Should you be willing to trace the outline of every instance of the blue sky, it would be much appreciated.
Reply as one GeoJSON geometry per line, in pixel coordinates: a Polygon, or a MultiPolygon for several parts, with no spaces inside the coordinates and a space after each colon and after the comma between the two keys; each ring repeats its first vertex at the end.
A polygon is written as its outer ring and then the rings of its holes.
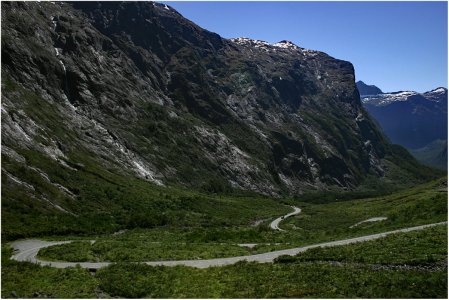
{"type": "Polygon", "coordinates": [[[427,91],[440,86],[447,87],[447,53],[448,49],[447,30],[447,2],[170,2],[164,1],[184,16],[207,30],[215,32],[226,38],[242,36],[274,43],[285,39],[305,48],[323,51],[334,57],[352,62],[356,71],[356,80],[362,80],[368,84],[375,84],[385,92],[404,90],[427,91]]]}

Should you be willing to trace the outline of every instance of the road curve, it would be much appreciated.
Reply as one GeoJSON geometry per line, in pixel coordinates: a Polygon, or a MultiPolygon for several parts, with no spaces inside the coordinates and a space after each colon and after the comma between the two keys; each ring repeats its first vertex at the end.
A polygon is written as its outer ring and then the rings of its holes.
{"type": "MultiPolygon", "coordinates": [[[[315,244],[307,246],[252,255],[224,258],[197,260],[161,261],[142,262],[148,265],[155,266],[172,266],[181,265],[199,268],[206,268],[216,266],[230,265],[240,261],[246,261],[264,263],[272,262],[278,257],[284,255],[294,255],[312,248],[337,246],[377,239],[396,233],[415,231],[439,225],[447,224],[447,222],[443,222],[430,224],[401,229],[354,238],[315,244]]],[[[35,257],[40,249],[55,245],[69,243],[72,241],[54,242],[49,242],[38,240],[25,240],[14,242],[11,246],[19,252],[10,258],[19,261],[28,261],[42,265],[60,268],[75,267],[77,264],[83,268],[92,269],[98,269],[113,264],[110,262],[81,262],[77,263],[73,262],[52,262],[40,260],[35,257]]]]}
{"type": "Polygon", "coordinates": [[[274,230],[284,231],[283,229],[279,228],[279,223],[283,220],[284,220],[289,217],[299,214],[301,211],[301,209],[297,207],[293,206],[291,206],[294,210],[293,212],[286,215],[280,217],[271,222],[270,227],[271,228],[274,230]]]}

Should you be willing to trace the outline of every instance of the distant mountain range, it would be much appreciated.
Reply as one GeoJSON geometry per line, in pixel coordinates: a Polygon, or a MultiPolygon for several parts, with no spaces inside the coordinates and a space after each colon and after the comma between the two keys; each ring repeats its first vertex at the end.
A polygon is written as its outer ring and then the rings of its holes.
{"type": "Polygon", "coordinates": [[[409,149],[413,155],[423,163],[441,168],[447,168],[447,88],[440,87],[428,92],[422,93],[411,91],[403,91],[388,93],[373,93],[377,90],[381,90],[374,86],[370,86],[370,94],[365,96],[367,85],[360,81],[357,84],[361,98],[362,103],[365,108],[377,121],[383,129],[385,133],[393,143],[399,144],[409,149]]]}

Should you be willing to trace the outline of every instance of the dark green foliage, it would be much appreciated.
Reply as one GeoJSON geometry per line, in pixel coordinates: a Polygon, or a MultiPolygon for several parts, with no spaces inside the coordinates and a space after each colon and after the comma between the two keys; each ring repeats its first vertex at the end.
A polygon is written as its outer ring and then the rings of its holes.
{"type": "Polygon", "coordinates": [[[101,287],[110,294],[122,297],[197,298],[278,298],[294,297],[343,298],[445,298],[447,294],[447,271],[443,269],[438,271],[394,270],[373,269],[369,263],[403,264],[419,266],[447,259],[447,230],[444,226],[418,232],[397,234],[383,239],[354,245],[310,250],[296,257],[284,257],[274,264],[240,263],[225,267],[218,267],[201,270],[185,267],[151,267],[143,265],[116,264],[97,272],[101,287]],[[325,253],[331,254],[331,260],[360,262],[358,265],[344,264],[340,266],[333,266],[322,262],[300,263],[316,257],[322,260],[325,253]],[[346,259],[341,259],[342,253],[346,259]],[[407,246],[406,250],[400,247],[407,246]],[[355,252],[356,256],[351,255],[355,252]]]}
{"type": "Polygon", "coordinates": [[[303,297],[334,298],[429,298],[435,297],[444,298],[447,294],[447,272],[386,271],[374,271],[368,267],[339,267],[317,264],[301,265],[238,263],[232,266],[199,270],[186,267],[151,267],[143,265],[129,265],[121,264],[108,267],[99,271],[98,276],[101,288],[112,295],[128,298],[239,298],[299,298],[303,297]]]}
{"type": "Polygon", "coordinates": [[[291,256],[280,257],[277,262],[288,263],[296,263],[312,261],[323,261],[351,263],[377,264],[388,265],[399,265],[428,266],[438,262],[447,265],[447,256],[448,252],[447,243],[447,225],[442,225],[437,227],[409,233],[399,233],[377,240],[363,242],[350,245],[325,248],[316,248],[308,250],[293,257],[291,256]]]}
{"type": "Polygon", "coordinates": [[[27,262],[17,262],[8,259],[13,253],[8,247],[2,246],[2,298],[95,298],[99,296],[98,281],[86,269],[76,268],[60,269],[48,267],[43,267],[27,262]]]}
{"type": "Polygon", "coordinates": [[[296,233],[317,239],[328,237],[335,240],[337,237],[358,236],[369,233],[391,230],[416,225],[447,221],[447,180],[443,178],[403,191],[394,193],[390,195],[364,199],[342,201],[319,204],[302,203],[296,204],[303,209],[300,215],[285,221],[282,228],[298,228],[296,233]],[[373,217],[388,217],[385,221],[364,223],[351,229],[350,226],[373,217]]]}
{"type": "MultiPolygon", "coordinates": [[[[447,252],[447,229],[443,226],[419,232],[398,234],[379,240],[341,247],[309,251],[298,257],[282,257],[274,264],[240,263],[230,266],[205,269],[196,269],[185,267],[152,267],[144,265],[122,263],[99,270],[95,278],[83,278],[84,285],[77,284],[78,288],[86,287],[89,292],[73,291],[70,284],[75,285],[80,275],[72,269],[58,270],[4,260],[2,268],[2,295],[9,295],[13,290],[22,297],[40,290],[42,295],[61,295],[65,297],[82,297],[105,292],[114,297],[215,298],[275,298],[280,297],[361,298],[443,298],[447,296],[447,272],[444,268],[447,252]],[[57,284],[44,285],[39,278],[54,278],[55,274],[66,277],[61,287],[70,286],[62,292],[57,284]],[[413,265],[411,269],[394,269],[397,264],[413,265]],[[341,261],[341,266],[330,265],[326,260],[341,261]],[[387,269],[380,269],[371,264],[383,264],[387,269]],[[97,281],[99,286],[92,290],[97,281]]],[[[283,221],[281,226],[289,231],[279,233],[269,229],[266,222],[255,228],[243,227],[204,226],[188,228],[168,227],[149,229],[135,229],[121,234],[108,237],[96,237],[97,243],[91,246],[89,242],[81,242],[46,249],[39,254],[50,256],[54,259],[85,260],[139,261],[143,259],[191,258],[200,257],[221,257],[243,253],[255,253],[383,231],[415,225],[446,220],[447,215],[446,180],[441,179],[391,196],[323,204],[298,203],[303,210],[299,216],[283,221]],[[389,216],[387,221],[361,224],[353,229],[348,226],[367,218],[382,215],[389,216]],[[253,251],[235,247],[235,243],[260,243],[253,251]],[[275,242],[283,243],[276,247],[275,242]],[[289,224],[295,224],[295,229],[289,224]]],[[[198,201],[188,197],[172,198],[171,194],[159,193],[158,198],[171,198],[179,208],[197,209],[203,205],[208,206],[216,201],[205,197],[198,201]]],[[[243,201],[240,211],[245,216],[244,206],[254,214],[260,203],[244,198],[216,197],[233,204],[243,201]]],[[[235,214],[230,205],[217,207],[221,215],[235,214]]],[[[12,253],[4,249],[4,259],[12,253]]],[[[279,212],[272,211],[269,220],[279,212]]]]}
{"type": "Polygon", "coordinates": [[[24,237],[44,235],[85,234],[109,233],[126,228],[152,228],[162,226],[196,226],[200,225],[213,226],[230,226],[246,224],[258,219],[287,212],[288,208],[274,200],[249,193],[233,193],[229,187],[221,182],[211,181],[204,189],[211,193],[229,192],[228,196],[211,195],[182,189],[159,187],[142,180],[116,174],[104,169],[90,160],[87,153],[79,151],[71,157],[70,164],[82,160],[84,165],[76,171],[58,166],[48,158],[35,152],[22,150],[18,152],[27,159],[28,163],[44,171],[52,181],[64,185],[76,195],[76,199],[70,199],[59,190],[46,182],[34,171],[26,171],[20,165],[4,156],[4,167],[10,172],[36,188],[35,192],[19,189],[10,182],[7,176],[3,176],[2,201],[3,212],[2,223],[2,240],[11,240],[24,237]],[[77,215],[76,216],[63,213],[47,205],[42,199],[42,194],[77,215]],[[249,204],[257,202],[260,209],[255,215],[249,204]]]}
{"type": "Polygon", "coordinates": [[[231,186],[226,182],[217,178],[213,178],[208,180],[202,188],[205,191],[211,193],[221,194],[225,194],[231,192],[232,190],[231,186]]]}
{"type": "Polygon", "coordinates": [[[447,161],[448,157],[447,148],[447,140],[442,140],[438,139],[430,143],[424,147],[417,149],[409,149],[410,152],[417,160],[426,165],[445,170],[448,165],[447,161]]]}
{"type": "Polygon", "coordinates": [[[416,160],[406,149],[401,146],[397,145],[390,145],[390,156],[396,164],[401,166],[403,170],[407,170],[409,174],[413,174],[413,176],[419,180],[425,180],[423,179],[433,178],[446,175],[444,171],[429,167],[419,164],[416,160]]]}
{"type": "MultiPolygon", "coordinates": [[[[42,250],[38,255],[51,260],[66,260],[77,261],[78,256],[87,257],[91,260],[127,261],[206,258],[224,257],[236,255],[251,254],[353,237],[423,224],[427,224],[446,220],[447,205],[444,178],[409,190],[382,197],[317,204],[305,203],[296,203],[292,200],[284,199],[285,202],[297,205],[303,209],[298,216],[282,221],[281,226],[288,231],[278,232],[269,229],[268,224],[275,216],[259,219],[260,224],[256,227],[242,226],[222,226],[226,223],[199,223],[192,222],[191,226],[182,228],[174,225],[149,229],[134,229],[119,235],[96,237],[97,242],[93,246],[81,244],[63,245],[42,250]],[[350,226],[367,219],[381,216],[387,217],[387,220],[363,223],[355,227],[350,226]],[[257,243],[255,247],[250,249],[239,247],[239,243],[257,243]]],[[[180,197],[179,208],[196,210],[197,203],[186,197],[180,197]]],[[[217,206],[217,214],[233,214],[228,206],[217,206]]],[[[245,206],[257,208],[257,202],[246,202],[245,206]]],[[[207,198],[202,198],[203,204],[207,204],[207,198]]]]}
{"type": "Polygon", "coordinates": [[[43,249],[39,251],[39,257],[46,258],[51,258],[51,260],[56,260],[65,261],[76,262],[97,261],[96,255],[91,249],[91,243],[87,241],[75,241],[63,247],[65,245],[59,245],[43,249]],[[52,257],[52,253],[57,253],[56,257],[52,257]]]}

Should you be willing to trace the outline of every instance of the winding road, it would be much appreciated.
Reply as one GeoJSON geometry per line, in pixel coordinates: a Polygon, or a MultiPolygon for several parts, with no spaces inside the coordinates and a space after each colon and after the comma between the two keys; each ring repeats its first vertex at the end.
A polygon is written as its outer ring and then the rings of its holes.
{"type": "MultiPolygon", "coordinates": [[[[386,232],[353,238],[335,241],[321,243],[300,247],[252,255],[224,258],[197,260],[160,261],[142,262],[148,265],[155,266],[172,266],[181,265],[199,268],[204,268],[229,265],[242,261],[246,261],[264,263],[272,262],[281,255],[294,255],[312,248],[337,246],[378,239],[392,234],[420,230],[439,225],[447,224],[447,222],[436,223],[406,228],[386,232]]],[[[114,263],[111,262],[81,262],[77,263],[73,262],[56,262],[44,261],[36,258],[38,251],[43,248],[56,245],[69,243],[72,241],[49,242],[38,240],[25,240],[14,242],[11,246],[19,252],[10,258],[19,261],[27,261],[46,266],[61,268],[74,267],[78,265],[84,268],[96,270],[114,263]]]]}
{"type": "Polygon", "coordinates": [[[293,212],[288,214],[284,216],[282,216],[278,218],[271,222],[270,226],[273,230],[286,231],[282,229],[280,228],[279,227],[279,223],[283,220],[284,220],[289,217],[299,214],[301,211],[301,209],[297,207],[293,206],[291,206],[294,210],[293,212]]]}

